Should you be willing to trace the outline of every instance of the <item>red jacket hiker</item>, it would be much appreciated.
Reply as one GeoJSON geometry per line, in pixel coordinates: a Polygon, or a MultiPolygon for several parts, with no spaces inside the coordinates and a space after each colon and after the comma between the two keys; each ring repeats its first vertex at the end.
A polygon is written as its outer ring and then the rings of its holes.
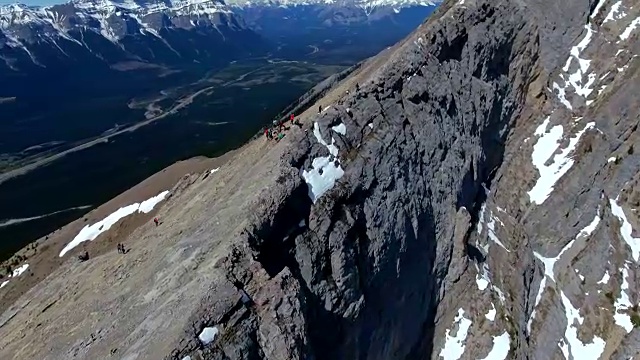
{"type": "Polygon", "coordinates": [[[291,114],[290,116],[290,120],[293,125],[294,119],[294,114],[291,114]]]}
{"type": "Polygon", "coordinates": [[[158,218],[154,218],[154,222],[156,226],[158,226],[159,222],[158,218]]]}

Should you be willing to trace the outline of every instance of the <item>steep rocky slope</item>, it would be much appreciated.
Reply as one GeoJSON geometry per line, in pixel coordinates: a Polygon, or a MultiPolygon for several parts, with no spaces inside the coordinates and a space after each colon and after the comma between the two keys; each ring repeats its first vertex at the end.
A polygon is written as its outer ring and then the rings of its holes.
{"type": "Polygon", "coordinates": [[[248,144],[216,173],[196,181],[166,201],[159,214],[167,223],[161,228],[139,228],[129,236],[136,242],[130,254],[107,253],[79,266],[70,260],[23,296],[0,317],[0,355],[4,358],[67,359],[71,358],[178,359],[638,359],[639,320],[636,278],[640,249],[638,130],[640,2],[627,0],[570,0],[551,4],[538,0],[504,1],[462,0],[444,2],[434,15],[404,41],[361,66],[302,115],[303,129],[293,128],[276,146],[260,138],[248,144]]]}

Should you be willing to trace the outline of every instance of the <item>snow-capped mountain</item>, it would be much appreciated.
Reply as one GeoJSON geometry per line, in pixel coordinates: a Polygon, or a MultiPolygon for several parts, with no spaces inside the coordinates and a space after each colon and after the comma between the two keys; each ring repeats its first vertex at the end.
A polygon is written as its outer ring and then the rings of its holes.
{"type": "MultiPolygon", "coordinates": [[[[142,56],[134,49],[128,49],[122,41],[127,36],[155,37],[165,44],[167,49],[180,53],[170,43],[166,30],[199,30],[208,29],[212,35],[226,41],[226,32],[230,33],[245,30],[225,4],[214,0],[203,0],[148,2],[128,0],[120,1],[86,1],[82,0],[48,7],[31,7],[19,4],[0,7],[0,47],[18,48],[29,54],[34,63],[46,65],[47,59],[39,59],[31,52],[31,48],[37,44],[47,43],[57,48],[61,53],[66,54],[65,48],[74,44],[92,51],[92,45],[87,43],[85,37],[97,35],[119,47],[133,57],[142,56]]],[[[6,63],[7,54],[1,53],[6,63]]]]}

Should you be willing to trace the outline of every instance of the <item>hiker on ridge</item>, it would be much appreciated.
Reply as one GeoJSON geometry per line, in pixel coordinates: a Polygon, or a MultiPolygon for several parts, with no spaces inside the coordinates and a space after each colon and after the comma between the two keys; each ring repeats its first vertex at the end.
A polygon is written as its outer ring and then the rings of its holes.
{"type": "Polygon", "coordinates": [[[157,217],[155,218],[153,219],[155,220],[153,220],[156,226],[160,225],[159,224],[159,221],[157,217]]]}

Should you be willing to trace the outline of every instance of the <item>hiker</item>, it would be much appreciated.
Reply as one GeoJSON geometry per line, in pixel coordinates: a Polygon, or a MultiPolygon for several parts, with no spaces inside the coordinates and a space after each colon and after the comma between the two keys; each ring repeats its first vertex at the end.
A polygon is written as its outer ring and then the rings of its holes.
{"type": "Polygon", "coordinates": [[[293,126],[294,122],[294,116],[293,112],[290,116],[290,122],[293,126]]]}
{"type": "Polygon", "coordinates": [[[82,262],[86,261],[90,258],[89,257],[88,251],[85,251],[85,253],[80,255],[79,257],[78,255],[78,259],[82,262]]]}
{"type": "Polygon", "coordinates": [[[122,253],[122,248],[120,243],[117,244],[117,249],[118,253],[122,253]]]}
{"type": "Polygon", "coordinates": [[[322,109],[321,105],[319,105],[318,109],[318,113],[319,115],[322,111],[322,109]]]}
{"type": "Polygon", "coordinates": [[[160,225],[159,224],[159,221],[157,217],[155,218],[153,219],[155,220],[153,220],[156,226],[160,225]]]}
{"type": "Polygon", "coordinates": [[[267,139],[269,139],[269,132],[268,128],[265,128],[264,130],[264,134],[267,139]]]}
{"type": "Polygon", "coordinates": [[[356,92],[358,92],[360,90],[359,85],[360,84],[356,83],[356,92]]]}
{"type": "Polygon", "coordinates": [[[302,128],[302,124],[297,118],[294,123],[294,125],[296,125],[300,128],[302,128]]]}

